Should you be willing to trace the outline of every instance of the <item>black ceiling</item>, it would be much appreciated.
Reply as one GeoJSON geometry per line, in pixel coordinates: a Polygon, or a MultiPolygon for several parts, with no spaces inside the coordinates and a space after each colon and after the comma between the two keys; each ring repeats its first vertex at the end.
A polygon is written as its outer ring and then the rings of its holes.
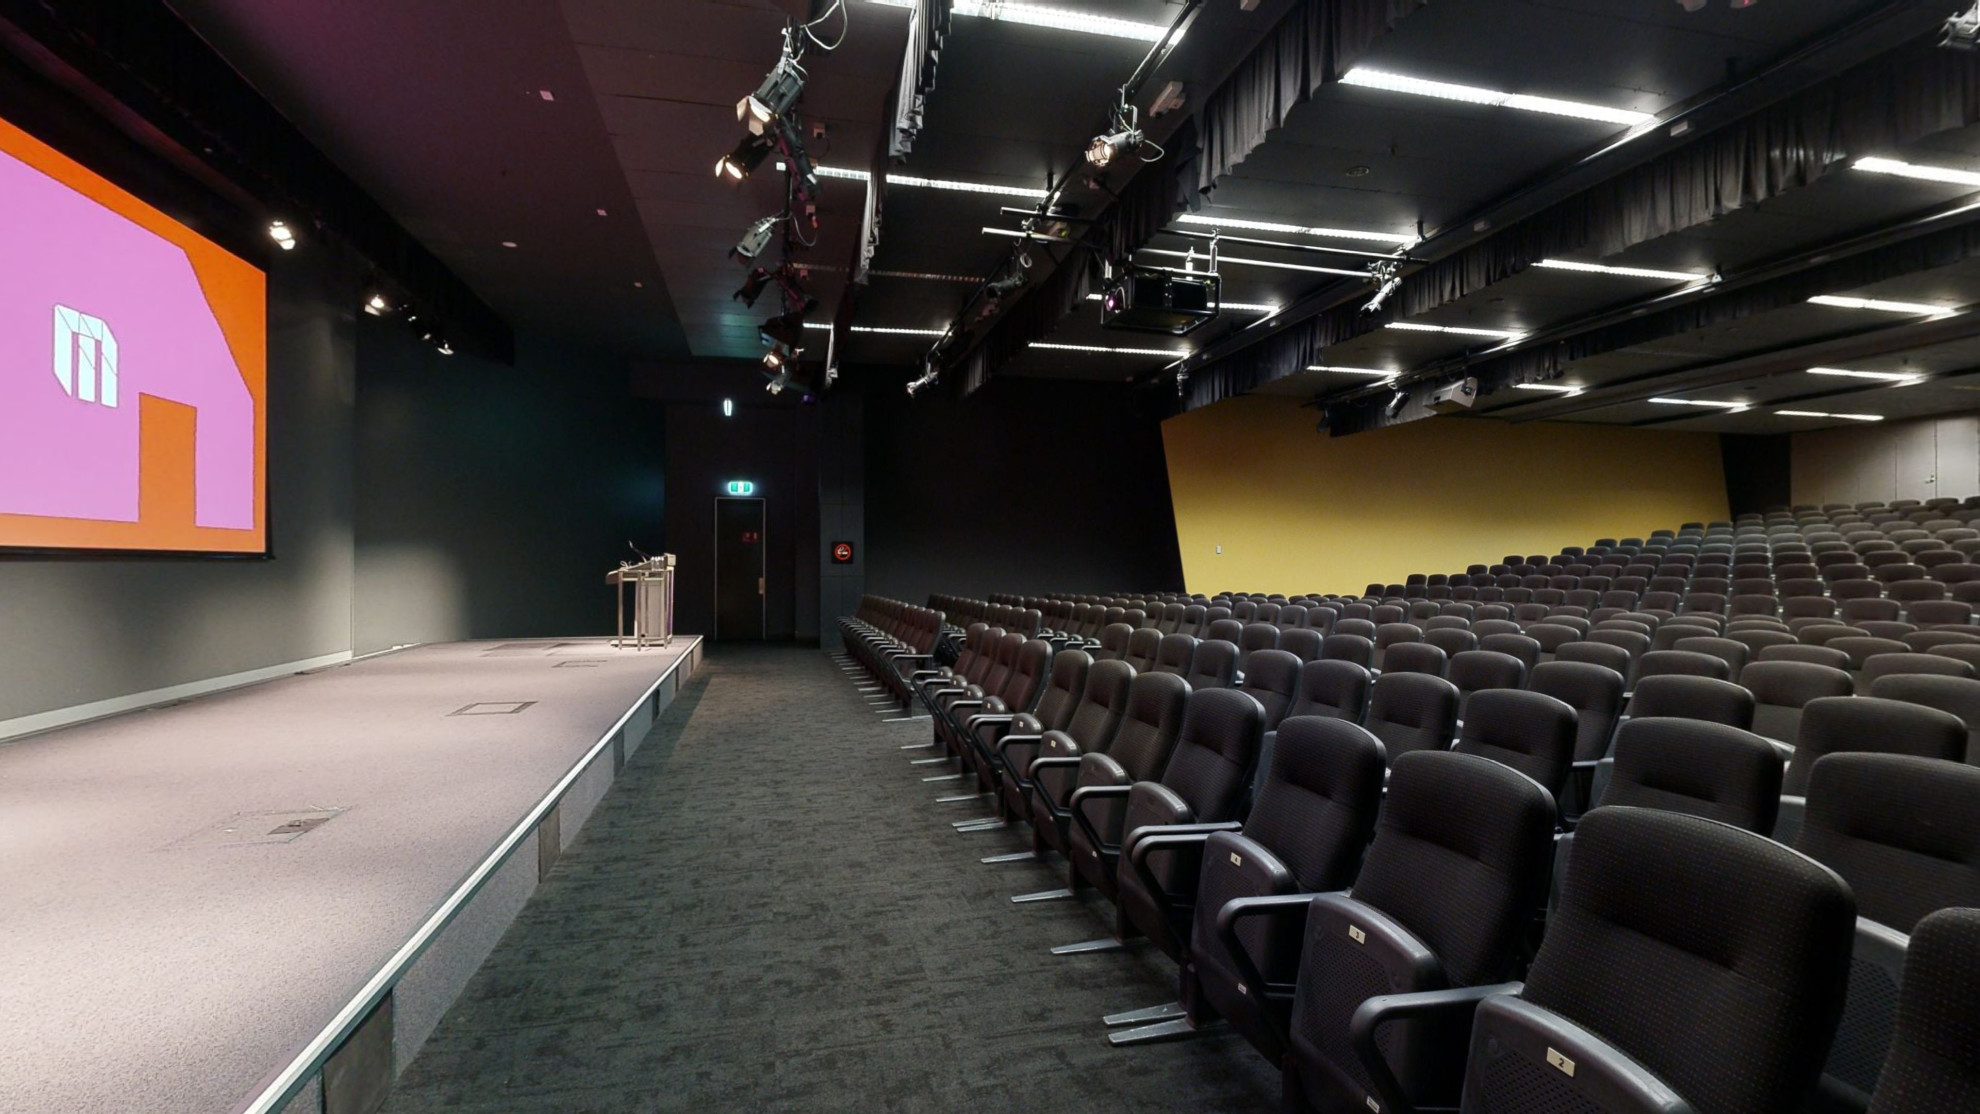
{"type": "MultiPolygon", "coordinates": [[[[774,62],[787,9],[766,0],[430,0],[420,4],[172,0],[180,13],[273,102],[497,309],[514,319],[650,358],[754,357],[763,311],[732,299],[744,269],[726,254],[748,223],[781,207],[778,176],[762,173],[735,188],[715,179],[712,163],[740,134],[732,106],[774,62]]],[[[860,300],[848,360],[906,366],[928,347],[928,335],[870,330],[940,330],[1012,244],[982,230],[1016,225],[999,207],[1031,205],[1029,197],[908,186],[901,175],[1038,191],[1073,160],[1148,43],[957,14],[912,156],[894,171],[873,285],[860,300]]],[[[1209,220],[1266,222],[1452,241],[1489,207],[1539,189],[1618,138],[1624,126],[1337,83],[1323,87],[1186,215],[1149,243],[1143,261],[1175,267],[1209,220]]],[[[1973,408],[1963,373],[1980,365],[1976,344],[1908,316],[1795,304],[1570,362],[1557,382],[1586,394],[1498,391],[1478,411],[1516,420],[1542,417],[1767,433],[1849,421],[1778,416],[1778,408],[1904,416],[1973,408]],[[1812,376],[1782,363],[1844,350],[1859,370],[1917,369],[1936,378],[1910,386],[1812,376]],[[1647,402],[1665,387],[1752,406],[1738,414],[1647,402]]],[[[1688,109],[1888,8],[1891,0],[1767,0],[1739,10],[1722,0],[1688,13],[1671,0],[1476,0],[1420,6],[1355,63],[1365,69],[1664,115],[1688,109]]],[[[1975,188],[1839,170],[1805,187],[1631,247],[1602,264],[1730,275],[1956,202],[1975,188]]],[[[1356,281],[1300,268],[1360,269],[1359,258],[1226,244],[1223,298],[1246,305],[1182,341],[1107,330],[1085,309],[998,374],[1148,381],[1182,353],[1271,332],[1263,311],[1333,292],[1355,297],[1356,281]]],[[[810,50],[803,113],[826,128],[812,152],[822,166],[853,171],[868,165],[905,42],[906,9],[873,0],[849,0],[847,35],[838,51],[810,50]]],[[[1533,268],[1520,272],[1407,322],[1531,334],[1668,293],[1681,282],[1533,268]]],[[[1211,0],[1147,87],[1182,81],[1190,113],[1295,2],[1268,0],[1252,11],[1211,0]]],[[[1450,366],[1504,343],[1496,337],[1385,328],[1327,348],[1324,365],[1410,372],[1450,366]]],[[[865,194],[861,182],[828,178],[816,245],[795,255],[826,308],[836,303],[865,194]]],[[[1959,264],[1842,293],[1953,306],[1980,302],[1980,269],[1959,264]]],[[[1980,170],[1980,129],[1964,127],[1879,155],[1980,170]]],[[[1370,383],[1349,373],[1305,372],[1268,384],[1268,393],[1328,398],[1370,383]]],[[[1093,0],[1061,7],[1161,26],[1179,10],[1163,0],[1093,0]]],[[[1225,228],[1230,234],[1386,251],[1394,243],[1225,228]]],[[[1098,194],[1070,191],[1075,204],[1098,207],[1098,194]]]]}

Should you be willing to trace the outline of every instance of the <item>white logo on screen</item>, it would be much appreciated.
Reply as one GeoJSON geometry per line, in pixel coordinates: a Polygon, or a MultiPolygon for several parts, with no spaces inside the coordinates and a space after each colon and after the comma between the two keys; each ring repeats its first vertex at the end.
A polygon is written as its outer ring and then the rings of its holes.
{"type": "Polygon", "coordinates": [[[115,408],[119,405],[118,345],[109,325],[101,319],[62,305],[55,305],[54,314],[53,373],[64,392],[80,401],[115,408]]]}

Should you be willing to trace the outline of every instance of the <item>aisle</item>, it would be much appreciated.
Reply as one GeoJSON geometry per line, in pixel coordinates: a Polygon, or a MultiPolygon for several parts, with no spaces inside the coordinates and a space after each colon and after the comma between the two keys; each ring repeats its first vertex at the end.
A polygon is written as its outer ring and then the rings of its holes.
{"type": "Polygon", "coordinates": [[[1235,1036],[1118,1050],[1105,1043],[1101,1014],[1174,999],[1174,966],[1156,949],[1058,959],[1048,946],[1105,935],[1111,913],[1098,901],[1013,907],[1009,894],[1054,886],[1057,873],[1036,864],[982,866],[978,857],[1023,846],[1014,832],[956,836],[946,822],[980,811],[974,805],[940,805],[898,745],[926,737],[927,722],[883,723],[833,661],[815,650],[716,648],[403,1078],[386,1111],[580,1112],[631,1111],[1173,1112],[1177,1114],[1275,1109],[1279,1075],[1235,1036]]]}

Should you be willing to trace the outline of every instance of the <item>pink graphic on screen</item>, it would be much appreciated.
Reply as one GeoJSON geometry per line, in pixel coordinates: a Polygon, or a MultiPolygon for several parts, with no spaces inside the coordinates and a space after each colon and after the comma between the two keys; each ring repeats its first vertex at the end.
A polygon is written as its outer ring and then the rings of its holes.
{"type": "Polygon", "coordinates": [[[194,515],[197,526],[249,530],[255,526],[255,407],[185,250],[9,155],[0,152],[0,364],[0,513],[121,522],[139,521],[139,395],[149,395],[195,409],[194,515]]]}

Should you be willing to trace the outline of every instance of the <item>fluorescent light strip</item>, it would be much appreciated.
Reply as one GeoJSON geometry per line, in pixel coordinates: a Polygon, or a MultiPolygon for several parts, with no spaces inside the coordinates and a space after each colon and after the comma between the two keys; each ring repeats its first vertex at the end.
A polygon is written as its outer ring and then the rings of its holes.
{"type": "Polygon", "coordinates": [[[1916,179],[1980,188],[1980,172],[1968,171],[1950,168],[1913,164],[1897,160],[1878,157],[1862,157],[1852,164],[1854,169],[1916,179]]]}
{"type": "Polygon", "coordinates": [[[1245,230],[1360,240],[1407,245],[1418,242],[1417,236],[1412,235],[1352,230],[1208,216],[1200,214],[1183,214],[1177,218],[1179,223],[1245,230]]]}
{"type": "Polygon", "coordinates": [[[1905,314],[1943,316],[1957,312],[1957,308],[1953,307],[1842,296],[1815,296],[1808,299],[1808,303],[1839,308],[1871,310],[1905,314]]]}
{"type": "Polygon", "coordinates": [[[1530,391],[1550,392],[1568,396],[1579,395],[1583,388],[1558,384],[1544,383],[1521,383],[1514,385],[1515,389],[1530,391]]]}
{"type": "Polygon", "coordinates": [[[1341,366],[1321,365],[1309,365],[1304,369],[1308,371],[1327,372],[1369,376],[1385,378],[1393,378],[1401,373],[1396,371],[1341,366]]]}
{"type": "Polygon", "coordinates": [[[1464,85],[1434,81],[1356,66],[1340,79],[1342,84],[1386,90],[1461,102],[1500,107],[1630,126],[1640,125],[1652,119],[1652,114],[1568,100],[1509,93],[1464,85]]]}
{"type": "MultiPolygon", "coordinates": [[[[930,178],[889,173],[886,180],[888,185],[980,194],[1017,197],[1032,200],[1041,200],[1049,196],[1049,191],[1037,188],[930,178]]],[[[822,166],[813,167],[818,177],[865,182],[871,176],[866,171],[822,166]]],[[[786,171],[786,164],[781,159],[774,164],[779,172],[786,171]]]]}
{"type": "Polygon", "coordinates": [[[1149,356],[1158,356],[1168,358],[1181,358],[1190,355],[1189,351],[1083,345],[1040,342],[1032,342],[1029,347],[1037,349],[1103,354],[1115,354],[1149,356]]]}
{"type": "MultiPolygon", "coordinates": [[[[951,9],[954,14],[1033,26],[1149,42],[1158,42],[1168,30],[1167,24],[1150,24],[1093,15],[1078,11],[993,0],[955,0],[951,9]]],[[[870,0],[883,6],[910,8],[915,7],[915,0],[870,0]]],[[[1179,32],[1174,42],[1183,37],[1179,32]]]]}
{"type": "Polygon", "coordinates": [[[1644,268],[1610,266],[1567,260],[1549,259],[1535,262],[1534,267],[1627,277],[1665,280],[1691,283],[1706,282],[1712,277],[1707,274],[1669,271],[1644,268]]]}
{"type": "Polygon", "coordinates": [[[1468,327],[1445,326],[1407,322],[1391,322],[1386,328],[1408,331],[1484,336],[1502,339],[1514,339],[1524,334],[1518,332],[1502,330],[1468,327]]]}
{"type": "MultiPolygon", "coordinates": [[[[1369,272],[1309,265],[1295,264],[1232,256],[1219,253],[1219,264],[1230,264],[1300,272],[1338,275],[1365,279],[1369,272]]],[[[1142,248],[1136,253],[1183,258],[1187,258],[1192,253],[1167,249],[1142,248]]],[[[1198,251],[1194,257],[1207,263],[1207,254],[1198,251]]]]}
{"type": "Polygon", "coordinates": [[[1879,421],[1884,420],[1884,416],[1865,414],[1833,413],[1781,409],[1773,412],[1779,416],[1819,419],[1843,419],[1857,421],[1879,421]]]}
{"type": "MultiPolygon", "coordinates": [[[[1253,312],[1271,314],[1278,312],[1281,307],[1271,304],[1231,302],[1220,302],[1219,308],[1223,310],[1230,310],[1240,312],[1253,312]]],[[[1104,296],[1098,293],[1092,293],[1087,296],[1088,301],[1102,301],[1104,296]]]]}
{"type": "Polygon", "coordinates": [[[1722,409],[1728,412],[1741,412],[1749,409],[1749,404],[1745,403],[1698,400],[1689,400],[1666,397],[1652,397],[1646,401],[1655,404],[1700,407],[1722,409]]]}
{"type": "MultiPolygon", "coordinates": [[[[942,336],[947,330],[891,327],[878,327],[854,325],[850,327],[850,332],[886,335],[926,336],[942,336]]],[[[804,321],[804,328],[818,330],[830,330],[834,326],[829,322],[804,321]]]]}
{"type": "Polygon", "coordinates": [[[1856,378],[1892,382],[1904,382],[1912,380],[1913,376],[1907,374],[1817,367],[1807,369],[1808,373],[1817,375],[1856,378]]]}

